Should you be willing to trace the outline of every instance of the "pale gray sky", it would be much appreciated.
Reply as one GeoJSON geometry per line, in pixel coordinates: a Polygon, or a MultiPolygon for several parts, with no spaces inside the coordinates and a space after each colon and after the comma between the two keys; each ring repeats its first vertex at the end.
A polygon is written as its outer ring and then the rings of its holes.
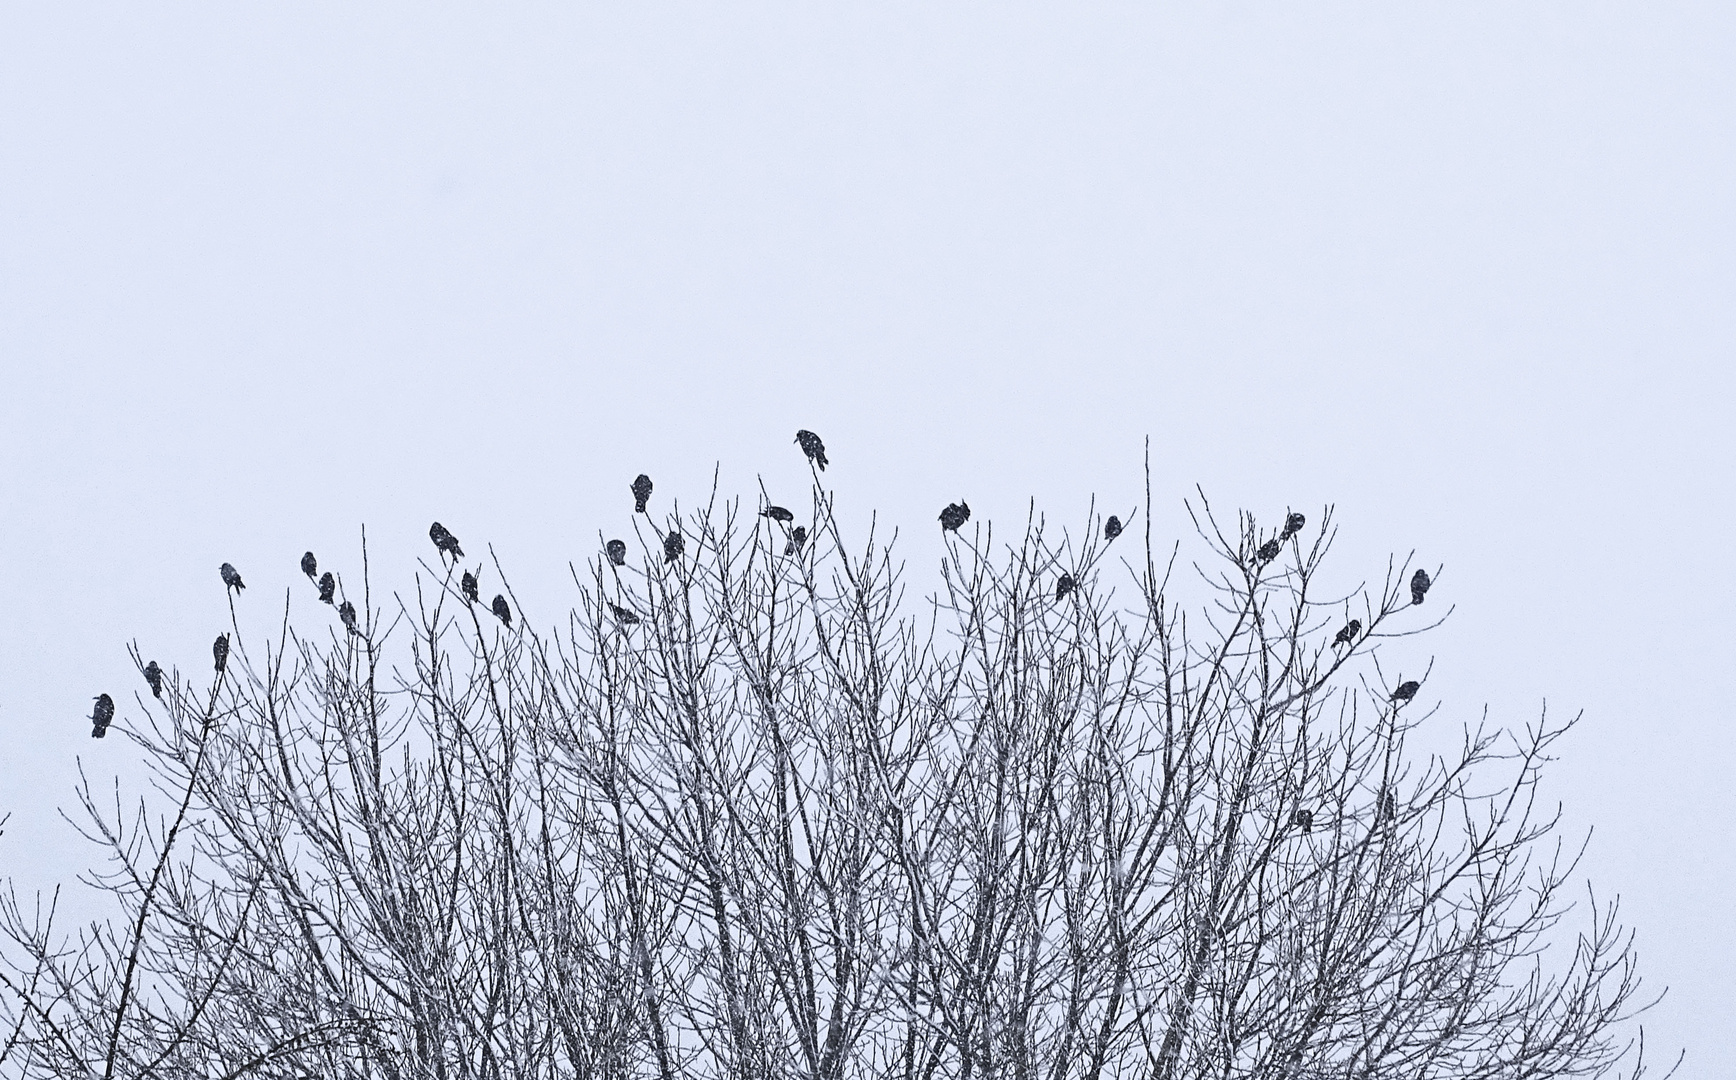
{"type": "Polygon", "coordinates": [[[492,541],[543,623],[564,610],[564,565],[625,519],[631,476],[648,470],[663,495],[699,500],[718,461],[727,492],[801,482],[798,425],[825,436],[841,501],[906,527],[913,587],[934,587],[938,507],[962,495],[979,515],[1013,526],[1033,495],[1052,515],[1079,520],[1091,493],[1125,507],[1139,498],[1141,440],[1152,436],[1161,535],[1182,535],[1190,487],[1263,514],[1338,503],[1343,575],[1415,548],[1458,613],[1430,642],[1443,720],[1532,721],[1539,707],[1587,713],[1552,773],[1571,836],[1596,827],[1586,871],[1635,927],[1648,984],[1672,991],[1647,1024],[1654,1046],[1688,1046],[1692,1076],[1734,1075],[1736,740],[1725,701],[1736,660],[1732,571],[1736,308],[1736,6],[1582,3],[1087,5],[970,4],[226,5],[0,4],[0,805],[14,811],[0,866],[31,886],[83,864],[54,807],[68,804],[78,758],[96,775],[126,768],[130,743],[88,739],[90,697],[105,689],[135,716],[125,642],[198,670],[226,617],[217,563],[239,566],[260,628],[273,622],[305,547],[354,572],[364,522],[382,586],[404,589],[436,517],[478,552],[492,541]]]}

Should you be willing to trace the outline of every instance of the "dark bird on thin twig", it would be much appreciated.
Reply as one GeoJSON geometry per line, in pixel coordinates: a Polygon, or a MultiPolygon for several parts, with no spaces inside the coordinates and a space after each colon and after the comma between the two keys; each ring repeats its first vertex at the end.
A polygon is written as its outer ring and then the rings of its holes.
{"type": "Polygon", "coordinates": [[[92,716],[90,718],[99,729],[105,728],[111,724],[114,716],[115,708],[112,698],[106,693],[101,693],[94,699],[95,703],[92,716]]]}
{"type": "Polygon", "coordinates": [[[331,605],[334,601],[335,589],[336,585],[334,575],[328,571],[321,576],[318,584],[319,592],[319,600],[331,605]]]}
{"type": "Polygon", "coordinates": [[[230,563],[225,562],[220,567],[220,576],[227,589],[233,589],[239,591],[245,588],[240,575],[230,563]]]}
{"type": "Polygon", "coordinates": [[[1396,800],[1391,791],[1383,791],[1379,799],[1378,818],[1383,821],[1390,821],[1396,817],[1396,800]]]}
{"type": "Polygon", "coordinates": [[[639,474],[633,482],[630,489],[635,499],[635,512],[645,512],[648,500],[653,490],[653,483],[647,474],[639,474]]]}
{"type": "Polygon", "coordinates": [[[684,550],[684,538],[679,531],[672,530],[665,536],[663,545],[666,559],[666,563],[678,561],[684,550]]]}
{"type": "Polygon", "coordinates": [[[491,609],[493,614],[509,627],[511,626],[511,612],[509,604],[503,595],[497,595],[492,602],[491,609]]]}
{"type": "Polygon", "coordinates": [[[1287,516],[1284,526],[1279,536],[1280,541],[1286,541],[1301,531],[1307,522],[1303,514],[1291,511],[1287,516]]]}
{"type": "Polygon", "coordinates": [[[219,673],[224,672],[229,652],[229,635],[225,633],[218,635],[213,644],[213,653],[215,664],[215,671],[219,673]]]}
{"type": "Polygon", "coordinates": [[[969,519],[971,512],[967,504],[962,501],[958,503],[950,503],[944,508],[939,517],[944,531],[950,530],[955,532],[969,519]]]}
{"type": "Polygon", "coordinates": [[[1076,580],[1068,574],[1062,574],[1057,582],[1054,598],[1057,603],[1076,588],[1076,580]]]}
{"type": "Polygon", "coordinates": [[[810,431],[803,429],[797,431],[795,441],[799,443],[804,453],[810,461],[816,464],[821,471],[825,471],[828,461],[823,443],[818,435],[810,431]]]}
{"type": "Polygon", "coordinates": [[[359,633],[357,626],[357,613],[352,603],[346,600],[338,606],[338,613],[341,621],[350,633],[354,634],[359,633]]]}
{"type": "Polygon", "coordinates": [[[313,552],[309,551],[302,556],[300,565],[303,573],[314,583],[317,579],[317,561],[313,552]]]}
{"type": "Polygon", "coordinates": [[[449,554],[453,556],[455,560],[463,557],[463,552],[456,537],[440,523],[436,521],[430,526],[429,536],[443,556],[449,554]]]}
{"type": "Polygon", "coordinates": [[[1111,541],[1118,537],[1123,532],[1123,525],[1118,516],[1112,514],[1107,520],[1104,527],[1104,535],[1106,540],[1111,541]]]}
{"type": "Polygon", "coordinates": [[[793,514],[787,509],[780,506],[772,505],[761,511],[761,515],[778,522],[789,522],[793,520],[793,514]]]}
{"type": "Polygon", "coordinates": [[[1429,575],[1423,569],[1418,569],[1413,576],[1410,585],[1413,604],[1423,604],[1425,596],[1432,584],[1429,575]]]}
{"type": "Polygon", "coordinates": [[[783,553],[787,556],[799,554],[807,538],[807,530],[802,526],[796,526],[792,531],[783,553]]]}
{"type": "Polygon", "coordinates": [[[607,542],[604,549],[610,562],[617,566],[625,565],[627,552],[627,548],[623,540],[615,539],[607,542]]]}
{"type": "Polygon", "coordinates": [[[1352,619],[1338,632],[1333,641],[1333,646],[1353,644],[1361,630],[1361,624],[1359,620],[1352,619]]]}
{"type": "Polygon", "coordinates": [[[1292,825],[1305,833],[1310,832],[1313,826],[1313,815],[1311,809],[1299,808],[1293,813],[1292,825]]]}
{"type": "Polygon", "coordinates": [[[1420,688],[1420,683],[1414,680],[1409,680],[1401,683],[1393,692],[1391,700],[1398,703],[1409,702],[1420,688]]]}
{"type": "Polygon", "coordinates": [[[144,669],[144,675],[153,693],[154,697],[161,698],[163,672],[157,662],[152,659],[144,669]]]}
{"type": "Polygon", "coordinates": [[[1272,561],[1281,553],[1282,547],[1278,540],[1274,539],[1266,541],[1257,551],[1257,558],[1261,564],[1272,561]]]}
{"type": "Polygon", "coordinates": [[[473,573],[465,571],[461,579],[461,591],[467,603],[475,603],[478,599],[478,581],[473,573]]]}
{"type": "Polygon", "coordinates": [[[611,602],[609,606],[616,619],[625,624],[635,624],[640,622],[640,617],[631,610],[611,602]]]}

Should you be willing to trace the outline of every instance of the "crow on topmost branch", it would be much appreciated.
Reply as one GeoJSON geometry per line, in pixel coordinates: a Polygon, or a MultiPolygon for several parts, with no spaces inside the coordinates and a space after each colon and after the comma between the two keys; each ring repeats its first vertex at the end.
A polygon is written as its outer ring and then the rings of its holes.
{"type": "Polygon", "coordinates": [[[463,552],[456,537],[440,523],[436,521],[430,526],[429,536],[443,556],[449,554],[453,556],[455,560],[463,557],[463,552]]]}
{"type": "Polygon", "coordinates": [[[767,517],[777,522],[786,523],[793,520],[792,512],[781,506],[772,505],[761,511],[761,516],[767,517]]]}
{"type": "Polygon", "coordinates": [[[157,662],[152,659],[144,669],[144,676],[153,693],[154,697],[161,698],[163,672],[157,662]]]}
{"type": "Polygon", "coordinates": [[[1423,603],[1426,594],[1431,586],[1430,576],[1423,569],[1418,569],[1412,577],[1410,585],[1413,604],[1418,605],[1423,603]]]}
{"type": "Polygon", "coordinates": [[[309,551],[302,556],[300,564],[302,572],[309,578],[310,582],[316,582],[317,572],[317,561],[313,552],[309,551]]]}
{"type": "Polygon", "coordinates": [[[1106,541],[1111,541],[1118,537],[1123,531],[1123,524],[1117,515],[1110,515],[1107,520],[1104,527],[1104,535],[1106,541]]]}
{"type": "Polygon", "coordinates": [[[653,483],[649,476],[642,473],[637,476],[631,485],[630,489],[635,499],[635,512],[645,512],[649,498],[653,490],[653,483]]]}
{"type": "Polygon", "coordinates": [[[797,431],[795,441],[799,443],[805,455],[812,462],[822,471],[826,469],[828,461],[823,443],[818,435],[810,431],[803,429],[797,431]]]}
{"type": "Polygon", "coordinates": [[[1398,703],[1409,702],[1420,688],[1420,683],[1414,680],[1409,680],[1401,683],[1392,694],[1391,701],[1398,703]]]}
{"type": "Polygon", "coordinates": [[[1287,515],[1284,527],[1280,534],[1279,541],[1286,541],[1301,531],[1306,523],[1306,517],[1300,513],[1292,512],[1287,515]]]}
{"type": "Polygon", "coordinates": [[[239,591],[245,588],[240,575],[230,563],[224,562],[220,567],[220,576],[227,589],[232,589],[239,591]]]}
{"type": "Polygon", "coordinates": [[[968,521],[971,511],[967,504],[962,501],[958,503],[949,503],[943,510],[939,517],[943,531],[958,531],[963,524],[968,521]]]}

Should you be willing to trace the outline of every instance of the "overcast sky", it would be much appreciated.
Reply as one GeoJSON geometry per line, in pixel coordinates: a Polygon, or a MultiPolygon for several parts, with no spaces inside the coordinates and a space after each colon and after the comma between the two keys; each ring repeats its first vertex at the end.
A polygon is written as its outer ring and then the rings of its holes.
{"type": "Polygon", "coordinates": [[[114,693],[125,724],[141,686],[123,644],[201,672],[227,615],[217,563],[239,566],[258,627],[280,618],[286,589],[315,618],[295,563],[304,548],[354,572],[364,524],[379,586],[405,590],[437,517],[477,551],[493,543],[535,622],[552,623],[572,600],[564,565],[626,522],[631,476],[651,472],[662,496],[698,502],[719,465],[725,493],[805,486],[796,427],[824,435],[841,504],[903,527],[913,589],[937,585],[938,508],[956,497],[1007,529],[1033,499],[1059,521],[1082,522],[1090,497],[1128,508],[1140,498],[1142,441],[1151,438],[1159,536],[1183,537],[1192,485],[1274,522],[1286,507],[1338,506],[1341,575],[1380,574],[1391,551],[1447,567],[1430,599],[1457,612],[1428,642],[1441,721],[1534,722],[1540,708],[1586,714],[1547,780],[1572,838],[1596,830],[1583,871],[1635,927],[1647,986],[1671,992],[1648,1021],[1648,1042],[1690,1049],[1690,1076],[1736,1075],[1729,1019],[1736,1014],[1736,737],[1731,720],[1736,377],[1736,5],[1568,3],[1079,5],[972,4],[268,5],[0,4],[0,806],[0,871],[34,888],[89,862],[54,808],[69,805],[79,760],[98,778],[137,761],[127,740],[87,738],[91,696],[114,693]]]}

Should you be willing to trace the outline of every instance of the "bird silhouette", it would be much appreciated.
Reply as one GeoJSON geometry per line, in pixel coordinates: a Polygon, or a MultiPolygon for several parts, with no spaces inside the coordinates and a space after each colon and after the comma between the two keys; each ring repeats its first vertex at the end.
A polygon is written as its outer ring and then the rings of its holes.
{"type": "Polygon", "coordinates": [[[225,633],[218,635],[213,644],[213,653],[216,672],[220,673],[224,672],[229,652],[229,635],[225,633]]]}
{"type": "Polygon", "coordinates": [[[614,539],[607,542],[605,549],[606,554],[610,562],[617,566],[625,565],[626,560],[627,548],[624,542],[618,539],[614,539]]]}
{"type": "Polygon", "coordinates": [[[436,521],[430,526],[429,536],[443,556],[449,554],[453,556],[455,560],[463,557],[463,552],[456,537],[440,523],[436,521]]]}
{"type": "Polygon", "coordinates": [[[157,662],[152,659],[144,669],[144,675],[153,693],[154,697],[161,698],[163,672],[157,662]]]}
{"type": "Polygon", "coordinates": [[[1304,808],[1299,808],[1293,813],[1292,825],[1305,833],[1310,832],[1313,826],[1313,815],[1311,810],[1304,808]]]}
{"type": "Polygon", "coordinates": [[[478,599],[478,581],[473,573],[465,571],[461,579],[461,591],[467,603],[475,603],[478,599]]]}
{"type": "Polygon", "coordinates": [[[799,443],[806,457],[823,471],[827,468],[828,461],[823,443],[818,435],[810,431],[803,429],[797,431],[795,441],[799,443]]]}
{"type": "Polygon", "coordinates": [[[1396,817],[1396,801],[1392,792],[1383,790],[1379,801],[1378,816],[1381,821],[1390,821],[1396,817]]]}
{"type": "Polygon", "coordinates": [[[789,522],[793,520],[793,514],[787,509],[780,506],[772,505],[761,511],[761,515],[778,522],[789,522]]]}
{"type": "Polygon", "coordinates": [[[1301,531],[1306,523],[1306,518],[1302,513],[1292,512],[1287,515],[1285,523],[1279,538],[1282,542],[1287,540],[1301,531]]]}
{"type": "Polygon", "coordinates": [[[99,733],[93,733],[97,737],[102,737],[100,731],[107,728],[112,722],[115,711],[114,702],[108,693],[101,693],[94,699],[95,703],[91,719],[99,733]]]}
{"type": "Polygon", "coordinates": [[[1359,620],[1352,619],[1338,632],[1333,641],[1333,646],[1353,644],[1361,630],[1361,624],[1359,620]]]}
{"type": "Polygon", "coordinates": [[[1391,700],[1398,703],[1409,702],[1420,688],[1420,683],[1414,680],[1409,680],[1401,683],[1392,694],[1391,700]]]}
{"type": "Polygon", "coordinates": [[[684,539],[681,533],[673,530],[665,536],[663,545],[667,564],[678,560],[684,551],[684,539]]]}
{"type": "Polygon", "coordinates": [[[1276,558],[1282,552],[1282,546],[1277,539],[1267,541],[1261,545],[1257,552],[1257,557],[1260,563],[1267,563],[1276,558]]]}
{"type": "Polygon", "coordinates": [[[1118,537],[1123,532],[1123,525],[1118,516],[1112,514],[1107,520],[1104,527],[1104,535],[1106,540],[1111,541],[1118,537]]]}
{"type": "Polygon", "coordinates": [[[1418,569],[1412,577],[1410,585],[1413,604],[1418,605],[1422,604],[1426,595],[1432,584],[1430,577],[1424,570],[1418,569]]]}
{"type": "Polygon", "coordinates": [[[653,483],[647,474],[639,474],[633,482],[630,489],[635,499],[635,512],[645,512],[648,500],[653,490],[653,483]]]}
{"type": "Polygon", "coordinates": [[[967,504],[962,501],[958,503],[949,503],[943,510],[939,517],[944,532],[950,530],[956,532],[969,519],[971,512],[967,504]]]}
{"type": "Polygon", "coordinates": [[[1054,599],[1057,603],[1076,588],[1076,580],[1068,574],[1062,574],[1057,582],[1054,599]]]}
{"type": "Polygon", "coordinates": [[[319,592],[319,600],[331,605],[334,601],[335,589],[336,585],[334,575],[328,571],[321,576],[318,584],[319,592]]]}
{"type": "Polygon", "coordinates": [[[357,626],[357,613],[352,603],[346,600],[338,606],[338,613],[341,621],[350,633],[354,634],[359,633],[357,626]]]}
{"type": "Polygon", "coordinates": [[[783,553],[787,556],[799,554],[807,538],[807,530],[802,526],[796,526],[792,531],[783,553]]]}
{"type": "Polygon", "coordinates": [[[230,563],[225,562],[220,567],[220,576],[227,589],[232,589],[239,591],[245,588],[240,575],[230,563]]]}
{"type": "Polygon", "coordinates": [[[640,622],[640,618],[636,613],[629,609],[610,602],[609,607],[617,620],[625,624],[635,624],[640,622]]]}
{"type": "Polygon", "coordinates": [[[497,595],[492,602],[491,609],[493,614],[507,626],[511,627],[511,611],[507,601],[503,595],[497,595]]]}
{"type": "Polygon", "coordinates": [[[309,551],[302,556],[300,565],[303,573],[309,578],[310,582],[316,582],[318,570],[316,557],[313,552],[309,551]]]}

